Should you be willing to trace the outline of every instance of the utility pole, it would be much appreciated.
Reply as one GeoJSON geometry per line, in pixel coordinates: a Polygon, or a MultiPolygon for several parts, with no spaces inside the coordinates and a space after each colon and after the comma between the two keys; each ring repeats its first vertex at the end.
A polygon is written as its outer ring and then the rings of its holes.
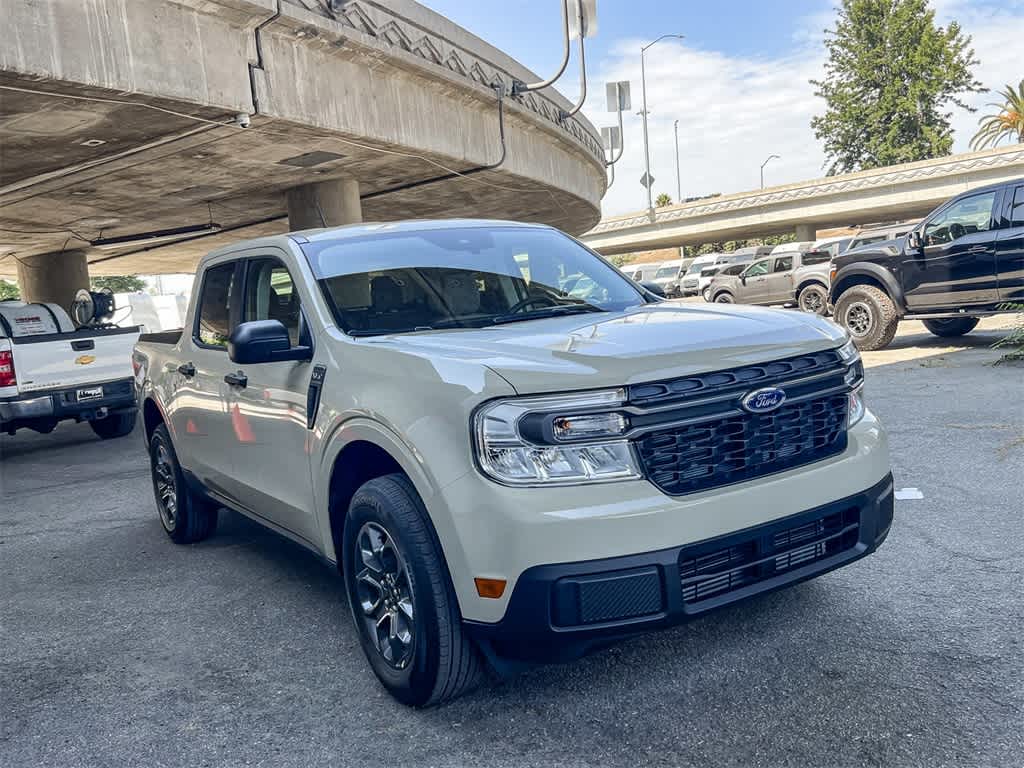
{"type": "Polygon", "coordinates": [[[675,150],[676,169],[677,181],[677,203],[682,203],[683,200],[681,190],[680,159],[679,158],[679,146],[678,127],[679,121],[677,118],[674,122],[675,150]]]}
{"type": "Polygon", "coordinates": [[[652,195],[653,178],[650,173],[650,163],[648,129],[648,114],[646,93],[645,62],[644,55],[647,49],[664,39],[669,38],[683,39],[683,35],[675,34],[665,34],[641,48],[642,105],[644,150],[645,158],[645,174],[644,178],[647,189],[648,216],[653,222],[654,218],[654,209],[652,195]]]}
{"type": "Polygon", "coordinates": [[[764,187],[764,167],[773,159],[780,159],[780,156],[772,154],[761,164],[760,171],[760,188],[763,189],[764,187]]]}

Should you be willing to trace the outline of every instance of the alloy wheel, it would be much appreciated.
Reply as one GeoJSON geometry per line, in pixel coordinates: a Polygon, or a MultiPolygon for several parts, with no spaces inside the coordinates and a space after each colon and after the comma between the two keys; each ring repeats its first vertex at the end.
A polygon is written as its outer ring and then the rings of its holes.
{"type": "Polygon", "coordinates": [[[805,289],[800,296],[800,306],[803,311],[814,313],[819,313],[823,307],[824,297],[820,291],[813,289],[805,289]]]}
{"type": "Polygon", "coordinates": [[[159,513],[165,528],[169,531],[173,531],[176,525],[177,517],[177,497],[176,476],[173,463],[166,447],[160,443],[157,447],[153,465],[153,475],[159,513]]]}
{"type": "Polygon", "coordinates": [[[355,540],[354,562],[358,570],[355,577],[356,595],[367,634],[386,663],[396,669],[404,669],[413,657],[415,631],[413,593],[407,566],[388,531],[380,523],[368,522],[362,526],[355,540]]]}
{"type": "Polygon", "coordinates": [[[873,322],[873,315],[869,306],[863,302],[855,302],[850,305],[847,310],[845,320],[845,326],[853,336],[860,338],[865,336],[870,332],[873,322]]]}

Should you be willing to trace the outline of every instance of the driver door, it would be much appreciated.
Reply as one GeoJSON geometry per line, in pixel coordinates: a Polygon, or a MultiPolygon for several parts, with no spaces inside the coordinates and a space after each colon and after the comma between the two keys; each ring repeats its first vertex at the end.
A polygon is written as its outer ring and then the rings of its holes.
{"type": "Polygon", "coordinates": [[[905,248],[902,265],[902,280],[908,308],[923,309],[935,307],[956,307],[998,302],[998,288],[995,243],[997,234],[994,214],[999,190],[992,190],[954,200],[923,224],[919,230],[923,241],[922,249],[905,248]]]}
{"type": "Polygon", "coordinates": [[[741,303],[748,303],[755,304],[765,300],[768,294],[768,278],[771,266],[771,258],[752,263],[742,274],[738,291],[737,300],[741,303]]]}

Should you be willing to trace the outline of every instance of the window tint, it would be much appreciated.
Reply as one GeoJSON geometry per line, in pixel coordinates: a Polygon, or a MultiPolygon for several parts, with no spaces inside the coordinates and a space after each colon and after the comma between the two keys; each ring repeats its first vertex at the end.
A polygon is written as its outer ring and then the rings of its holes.
{"type": "Polygon", "coordinates": [[[769,270],[769,261],[762,261],[751,265],[745,274],[748,277],[758,276],[767,274],[769,270]]]}
{"type": "Polygon", "coordinates": [[[832,257],[831,251],[821,250],[819,251],[810,251],[804,254],[802,260],[803,265],[807,266],[825,263],[830,261],[832,257]]]}
{"type": "Polygon", "coordinates": [[[779,257],[774,260],[774,272],[783,272],[791,270],[793,265],[793,256],[786,256],[784,257],[779,257]]]}
{"type": "Polygon", "coordinates": [[[289,272],[282,264],[273,259],[260,259],[249,262],[247,280],[245,286],[245,321],[262,320],[279,320],[288,331],[292,345],[298,345],[300,332],[300,301],[289,272]]]}
{"type": "Polygon", "coordinates": [[[969,234],[989,230],[991,225],[991,214],[996,192],[992,191],[968,197],[955,202],[928,222],[924,230],[925,245],[940,245],[954,241],[969,234]]]}
{"type": "Polygon", "coordinates": [[[738,275],[743,271],[746,266],[745,264],[738,264],[729,266],[721,270],[720,274],[733,276],[738,275]]]}
{"type": "Polygon", "coordinates": [[[1015,191],[1011,211],[1011,226],[1016,227],[1024,226],[1024,186],[1018,186],[1015,191]]]}
{"type": "Polygon", "coordinates": [[[201,343],[213,346],[226,347],[231,330],[231,297],[234,280],[235,262],[214,266],[207,270],[204,275],[199,307],[198,326],[198,337],[201,343]]]}

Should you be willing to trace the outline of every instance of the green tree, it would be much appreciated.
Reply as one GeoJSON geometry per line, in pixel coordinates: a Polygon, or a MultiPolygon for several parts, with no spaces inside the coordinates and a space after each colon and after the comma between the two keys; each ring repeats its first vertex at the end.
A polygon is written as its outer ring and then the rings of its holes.
{"type": "Polygon", "coordinates": [[[109,288],[113,293],[128,293],[145,290],[146,284],[142,279],[135,275],[127,275],[125,276],[114,276],[96,277],[91,280],[92,286],[95,289],[109,288]]]}
{"type": "Polygon", "coordinates": [[[656,207],[665,207],[671,205],[673,201],[669,195],[665,193],[661,193],[656,196],[655,203],[656,207]]]}
{"type": "Polygon", "coordinates": [[[18,299],[20,295],[17,285],[0,279],[0,301],[12,299],[18,299]]]}
{"type": "Polygon", "coordinates": [[[1024,78],[1015,89],[1010,83],[999,94],[1004,100],[1002,104],[992,102],[988,105],[999,110],[996,114],[982,116],[979,120],[979,129],[972,139],[970,148],[978,150],[996,146],[1004,139],[1009,139],[1010,143],[1017,142],[1024,143],[1024,78]]]}
{"type": "Polygon", "coordinates": [[[973,111],[959,95],[984,90],[970,71],[978,62],[970,45],[971,39],[954,20],[945,28],[936,25],[928,0],[842,0],[834,30],[826,30],[828,54],[824,80],[811,80],[827,103],[825,114],[814,117],[810,123],[818,139],[824,140],[829,175],[932,158],[949,154],[953,143],[949,104],[973,111]]]}

